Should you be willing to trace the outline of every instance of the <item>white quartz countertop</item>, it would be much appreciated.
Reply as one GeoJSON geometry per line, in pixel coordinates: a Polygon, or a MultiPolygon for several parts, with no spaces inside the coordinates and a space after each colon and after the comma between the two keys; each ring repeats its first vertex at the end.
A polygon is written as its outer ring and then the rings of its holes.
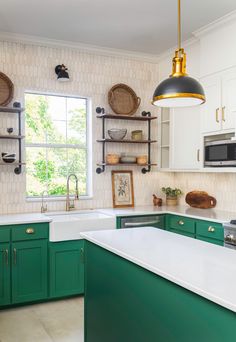
{"type": "Polygon", "coordinates": [[[43,214],[37,213],[26,213],[22,214],[14,214],[0,215],[0,226],[3,225],[10,225],[25,224],[36,223],[47,222],[51,222],[52,220],[51,218],[43,214]]]}
{"type": "Polygon", "coordinates": [[[161,214],[168,214],[182,215],[188,217],[205,220],[209,220],[214,222],[221,223],[229,222],[232,219],[236,218],[236,212],[232,212],[220,210],[216,209],[217,208],[211,209],[200,209],[194,208],[187,206],[163,206],[159,207],[155,206],[136,206],[138,207],[123,209],[110,208],[104,209],[99,209],[100,212],[102,212],[119,217],[124,216],[146,215],[161,214]]]}
{"type": "Polygon", "coordinates": [[[186,237],[166,231],[150,227],[134,228],[118,230],[101,231],[81,233],[82,237],[89,241],[110,251],[156,274],[220,305],[235,312],[236,312],[236,293],[235,289],[236,279],[236,251],[186,237]]]}
{"type": "MultiPolygon", "coordinates": [[[[137,206],[133,208],[120,209],[112,208],[106,208],[94,209],[94,210],[104,214],[117,217],[126,216],[146,215],[163,214],[168,214],[182,215],[188,217],[222,223],[228,222],[232,219],[236,219],[236,212],[232,212],[215,209],[200,209],[192,208],[188,206],[168,206],[156,207],[151,205],[149,206],[137,206]]],[[[0,225],[21,224],[33,223],[46,222],[51,222],[52,220],[51,215],[55,214],[55,212],[48,212],[46,213],[48,214],[34,213],[12,214],[0,215],[0,225]]],[[[69,212],[73,214],[81,212],[81,210],[69,212]]],[[[86,211],[91,212],[91,208],[90,210],[82,210],[82,212],[86,213],[86,211]]],[[[64,213],[62,212],[56,212],[57,213],[64,213]]]]}

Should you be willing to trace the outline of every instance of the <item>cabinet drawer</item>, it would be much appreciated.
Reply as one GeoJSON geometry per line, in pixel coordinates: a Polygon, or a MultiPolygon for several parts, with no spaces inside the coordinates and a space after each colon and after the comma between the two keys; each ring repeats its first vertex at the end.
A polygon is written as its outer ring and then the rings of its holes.
{"type": "Polygon", "coordinates": [[[192,219],[185,217],[174,215],[168,215],[167,220],[167,224],[166,229],[169,230],[173,229],[181,231],[190,233],[195,234],[195,221],[192,219]]]}
{"type": "Polygon", "coordinates": [[[224,241],[219,240],[205,237],[201,236],[199,236],[195,237],[199,240],[200,240],[214,244],[222,246],[224,246],[224,241]]]}
{"type": "Polygon", "coordinates": [[[223,228],[221,224],[203,221],[198,221],[196,224],[196,233],[199,237],[200,236],[212,239],[216,239],[222,241],[224,240],[224,232],[223,228]]]}
{"type": "Polygon", "coordinates": [[[47,239],[48,237],[48,233],[49,227],[48,223],[39,223],[35,224],[28,224],[12,226],[12,241],[21,241],[28,240],[43,239],[47,239]]]}
{"type": "Polygon", "coordinates": [[[193,238],[195,238],[195,234],[191,233],[178,230],[172,229],[169,230],[169,231],[177,234],[193,238]]]}
{"type": "Polygon", "coordinates": [[[9,242],[10,240],[10,229],[8,228],[0,228],[0,242],[9,242]]]}

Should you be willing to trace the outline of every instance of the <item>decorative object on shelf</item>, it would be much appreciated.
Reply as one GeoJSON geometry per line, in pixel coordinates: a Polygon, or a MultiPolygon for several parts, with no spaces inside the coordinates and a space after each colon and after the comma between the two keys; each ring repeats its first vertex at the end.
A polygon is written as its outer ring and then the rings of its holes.
{"type": "Polygon", "coordinates": [[[113,128],[108,130],[108,134],[112,140],[121,140],[125,138],[123,137],[125,137],[127,133],[127,129],[119,129],[113,128]]]}
{"type": "Polygon", "coordinates": [[[146,155],[141,155],[137,157],[137,164],[140,165],[146,165],[148,161],[148,156],[146,155]]]}
{"type": "MultiPolygon", "coordinates": [[[[147,164],[140,170],[144,174],[151,171],[151,167],[157,165],[151,162],[151,145],[157,141],[155,140],[151,140],[151,121],[157,119],[157,117],[152,117],[150,112],[143,111],[141,116],[129,116],[109,114],[105,114],[105,109],[97,106],[96,111],[98,113],[97,118],[102,119],[102,139],[96,141],[102,144],[102,161],[97,164],[96,173],[100,174],[105,171],[107,165],[111,165],[106,162],[106,143],[117,143],[134,144],[139,143],[147,145],[147,153],[148,157],[147,164]],[[117,120],[121,120],[119,119],[130,121],[134,121],[147,122],[148,128],[147,140],[136,141],[131,139],[132,140],[118,140],[106,139],[106,133],[105,124],[107,119],[117,120]]],[[[129,163],[120,163],[120,165],[124,165],[129,163]]],[[[140,166],[136,162],[135,166],[136,165],[140,166]]]]}
{"type": "Polygon", "coordinates": [[[138,140],[136,141],[141,140],[143,139],[143,131],[141,130],[135,130],[131,132],[131,139],[133,140],[138,140]]]}
{"type": "Polygon", "coordinates": [[[114,165],[119,163],[120,156],[117,154],[107,154],[106,157],[106,163],[110,165],[114,165]]]}
{"type": "Polygon", "coordinates": [[[128,86],[120,83],[115,85],[109,90],[108,95],[108,102],[114,113],[122,115],[126,115],[129,116],[134,114],[137,110],[141,102],[141,100],[132,89],[128,86]]]}
{"type": "Polygon", "coordinates": [[[128,154],[122,154],[120,158],[120,162],[123,163],[131,164],[134,163],[134,165],[137,161],[137,160],[136,156],[126,155],[128,154]]]}
{"type": "Polygon", "coordinates": [[[15,162],[16,158],[16,154],[15,153],[11,153],[3,152],[2,155],[2,160],[6,163],[11,163],[15,162]]]}
{"type": "Polygon", "coordinates": [[[182,191],[180,189],[176,188],[166,187],[162,187],[162,193],[163,191],[166,195],[166,205],[169,206],[176,206],[178,203],[178,195],[179,197],[182,193],[182,191]]]}
{"type": "Polygon", "coordinates": [[[8,129],[7,127],[7,131],[9,134],[13,133],[13,130],[15,130],[11,127],[9,127],[8,129]]]}
{"type": "Polygon", "coordinates": [[[158,206],[158,207],[162,206],[162,199],[157,197],[154,193],[153,196],[153,204],[154,206],[158,206]]]}
{"type": "Polygon", "coordinates": [[[58,64],[55,68],[55,72],[57,75],[57,80],[61,82],[68,81],[69,81],[69,76],[67,67],[63,64],[59,65],[58,64]]]}
{"type": "Polygon", "coordinates": [[[0,73],[0,106],[4,106],[8,105],[11,101],[13,97],[14,90],[14,86],[12,82],[8,76],[1,72],[0,73]]]}
{"type": "Polygon", "coordinates": [[[213,208],[216,206],[217,202],[217,201],[214,197],[210,196],[207,192],[203,191],[192,191],[188,193],[187,194],[185,198],[186,203],[190,205],[191,207],[203,209],[213,208]]]}
{"type": "MultiPolygon", "coordinates": [[[[26,165],[24,164],[26,163],[22,162],[22,139],[25,137],[21,135],[21,114],[24,110],[25,109],[17,106],[15,107],[10,107],[12,108],[6,107],[0,107],[0,112],[10,114],[8,115],[17,114],[18,116],[18,134],[16,135],[0,135],[0,139],[18,140],[18,161],[13,164],[17,166],[14,169],[14,173],[18,175],[21,174],[22,170],[22,165],[26,165]]],[[[4,162],[0,164],[2,165],[6,165],[8,163],[4,162]]]]}
{"type": "Polygon", "coordinates": [[[186,54],[184,50],[181,46],[181,13],[180,0],[178,0],[178,48],[175,52],[175,55],[172,62],[172,72],[171,76],[167,79],[161,82],[157,87],[154,93],[152,103],[157,106],[164,107],[186,107],[192,106],[199,105],[205,102],[205,96],[204,91],[202,85],[198,81],[193,78],[188,76],[186,72],[186,54]]]}
{"type": "Polygon", "coordinates": [[[121,207],[134,207],[134,200],[133,179],[133,175],[132,171],[112,171],[112,188],[113,202],[113,206],[114,208],[121,207]]]}

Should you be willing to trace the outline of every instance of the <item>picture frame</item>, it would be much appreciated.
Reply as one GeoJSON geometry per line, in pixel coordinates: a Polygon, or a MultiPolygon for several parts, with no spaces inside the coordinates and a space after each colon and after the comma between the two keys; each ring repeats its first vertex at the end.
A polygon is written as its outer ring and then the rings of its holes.
{"type": "Polygon", "coordinates": [[[112,178],[112,187],[113,207],[115,208],[119,208],[134,207],[134,199],[133,178],[133,172],[128,170],[114,170],[111,172],[112,178]]]}

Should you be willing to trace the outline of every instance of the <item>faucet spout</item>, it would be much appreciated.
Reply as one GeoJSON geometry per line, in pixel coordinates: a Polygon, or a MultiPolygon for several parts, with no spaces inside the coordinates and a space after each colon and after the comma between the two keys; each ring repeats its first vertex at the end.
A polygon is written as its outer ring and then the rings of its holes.
{"type": "Polygon", "coordinates": [[[66,211],[71,211],[69,210],[75,209],[74,201],[73,199],[71,204],[70,195],[70,181],[71,177],[74,177],[75,179],[75,200],[79,200],[78,182],[78,178],[75,174],[71,173],[73,174],[68,175],[67,180],[67,188],[66,205],[66,211]]]}

